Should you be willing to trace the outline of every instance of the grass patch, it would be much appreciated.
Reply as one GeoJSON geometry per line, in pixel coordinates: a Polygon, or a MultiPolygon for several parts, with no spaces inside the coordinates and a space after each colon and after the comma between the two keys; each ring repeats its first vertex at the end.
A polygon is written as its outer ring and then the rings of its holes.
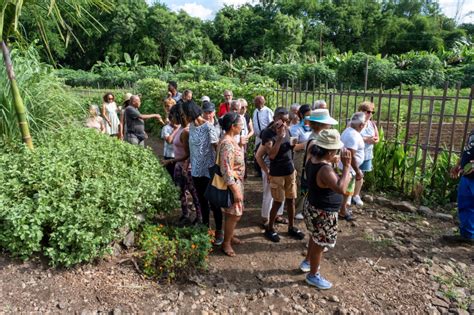
{"type": "Polygon", "coordinates": [[[393,240],[389,238],[385,238],[382,236],[376,236],[372,234],[368,233],[364,233],[364,237],[363,235],[364,240],[368,241],[370,244],[379,249],[385,249],[393,245],[393,240]]]}
{"type": "Polygon", "coordinates": [[[458,303],[460,308],[467,310],[469,306],[473,301],[469,295],[469,293],[474,291],[474,279],[464,272],[460,271],[457,271],[453,274],[447,274],[443,276],[435,276],[435,281],[441,285],[440,290],[444,296],[448,298],[452,301],[456,300],[458,303]],[[467,297],[461,298],[456,288],[463,288],[468,291],[467,297]]]}

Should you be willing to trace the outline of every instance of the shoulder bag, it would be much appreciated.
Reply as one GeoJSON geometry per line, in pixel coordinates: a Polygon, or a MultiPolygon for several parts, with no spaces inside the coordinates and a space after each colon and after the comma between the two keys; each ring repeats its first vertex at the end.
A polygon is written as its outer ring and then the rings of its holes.
{"type": "Polygon", "coordinates": [[[205,198],[213,205],[217,207],[224,208],[230,208],[233,203],[233,196],[231,191],[225,182],[223,178],[222,174],[220,170],[219,159],[219,146],[218,148],[216,158],[216,162],[213,166],[209,168],[210,180],[204,194],[205,198]]]}

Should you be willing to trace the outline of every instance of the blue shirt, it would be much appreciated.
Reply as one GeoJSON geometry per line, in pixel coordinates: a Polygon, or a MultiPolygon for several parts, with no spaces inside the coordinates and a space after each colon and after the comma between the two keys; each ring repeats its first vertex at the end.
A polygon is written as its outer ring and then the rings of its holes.
{"type": "Polygon", "coordinates": [[[292,137],[298,137],[298,143],[303,143],[307,141],[312,132],[312,131],[310,127],[305,125],[303,119],[301,122],[297,124],[292,126],[290,129],[290,133],[292,137]]]}

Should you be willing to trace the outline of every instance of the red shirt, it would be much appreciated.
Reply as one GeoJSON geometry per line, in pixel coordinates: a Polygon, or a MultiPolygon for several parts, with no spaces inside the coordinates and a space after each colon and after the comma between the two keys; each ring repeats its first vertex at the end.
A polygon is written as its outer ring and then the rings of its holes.
{"type": "Polygon", "coordinates": [[[230,104],[228,104],[224,102],[219,105],[218,116],[219,118],[223,116],[230,111],[230,104]]]}

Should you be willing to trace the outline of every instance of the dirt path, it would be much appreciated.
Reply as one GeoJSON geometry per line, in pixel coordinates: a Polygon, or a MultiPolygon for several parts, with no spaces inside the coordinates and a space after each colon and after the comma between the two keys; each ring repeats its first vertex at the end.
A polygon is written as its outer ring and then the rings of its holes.
{"type": "MultiPolygon", "coordinates": [[[[285,236],[285,226],[280,226],[282,242],[274,244],[265,239],[259,226],[261,193],[260,179],[250,176],[246,185],[246,210],[236,233],[245,243],[235,248],[238,257],[228,258],[217,249],[210,257],[210,268],[208,272],[191,278],[189,282],[170,285],[161,285],[142,277],[125,255],[66,270],[51,269],[37,259],[24,263],[10,259],[6,254],[0,255],[0,312],[76,312],[80,313],[167,312],[207,314],[214,312],[225,313],[263,312],[290,313],[397,313],[401,314],[446,313],[469,314],[467,310],[474,312],[474,251],[472,246],[449,246],[439,242],[440,234],[454,228],[453,223],[406,214],[370,203],[356,213],[358,220],[354,223],[341,222],[337,246],[325,254],[321,271],[335,285],[330,291],[318,291],[306,285],[298,266],[304,255],[306,241],[295,241],[285,236]]],[[[304,229],[304,224],[299,221],[299,227],[304,229]]]]}

